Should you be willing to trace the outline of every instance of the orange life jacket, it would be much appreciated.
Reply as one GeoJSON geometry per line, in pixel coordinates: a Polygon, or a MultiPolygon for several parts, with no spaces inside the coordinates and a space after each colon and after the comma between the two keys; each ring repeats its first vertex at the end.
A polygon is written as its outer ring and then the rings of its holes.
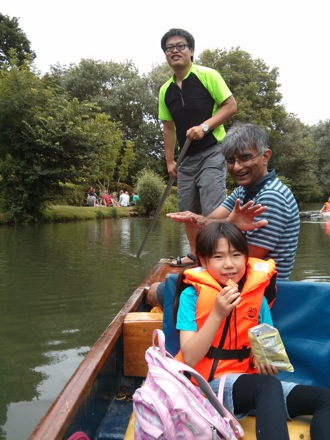
{"type": "MultiPolygon", "coordinates": [[[[209,352],[207,356],[200,360],[194,367],[207,381],[211,380],[225,373],[247,373],[251,374],[256,372],[249,362],[250,346],[248,338],[248,330],[252,327],[258,325],[259,314],[265,289],[268,285],[272,277],[276,272],[274,260],[270,259],[266,261],[254,258],[249,258],[248,261],[246,275],[246,280],[242,289],[240,301],[233,311],[229,319],[229,326],[221,352],[220,356],[222,359],[212,357],[212,351],[219,356],[219,344],[224,331],[226,319],[222,321],[216,334],[209,352]]],[[[204,269],[200,267],[189,269],[184,272],[185,278],[184,282],[191,285],[197,290],[198,296],[196,307],[196,321],[198,330],[202,327],[213,308],[216,296],[223,289],[216,280],[204,269]]],[[[184,362],[181,350],[176,357],[180,361],[184,362]]]]}
{"type": "Polygon", "coordinates": [[[324,204],[325,210],[324,208],[324,212],[326,212],[330,211],[330,202],[325,202],[324,204]]]}

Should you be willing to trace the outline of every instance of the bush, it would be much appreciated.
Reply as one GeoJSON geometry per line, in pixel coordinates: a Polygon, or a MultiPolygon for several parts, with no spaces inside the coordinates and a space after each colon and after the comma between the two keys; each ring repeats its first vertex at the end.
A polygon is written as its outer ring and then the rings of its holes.
{"type": "Polygon", "coordinates": [[[178,212],[179,210],[178,206],[178,202],[176,194],[170,194],[167,198],[165,202],[164,206],[161,212],[164,215],[168,213],[178,212]]]}
{"type": "Polygon", "coordinates": [[[148,215],[153,215],[157,208],[164,191],[164,183],[161,177],[151,170],[145,169],[139,173],[136,186],[136,191],[140,198],[140,205],[141,213],[148,215]]]}
{"type": "Polygon", "coordinates": [[[62,193],[57,196],[52,197],[49,204],[54,205],[60,205],[79,206],[83,205],[86,198],[86,191],[85,186],[69,183],[61,184],[62,193]]]}

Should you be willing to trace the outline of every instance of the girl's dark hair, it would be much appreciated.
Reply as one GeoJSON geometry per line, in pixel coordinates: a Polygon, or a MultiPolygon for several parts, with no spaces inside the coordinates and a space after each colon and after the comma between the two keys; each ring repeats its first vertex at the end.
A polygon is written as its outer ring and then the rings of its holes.
{"type": "MultiPolygon", "coordinates": [[[[198,232],[196,240],[196,255],[199,262],[201,258],[206,259],[210,258],[214,255],[217,245],[218,240],[221,238],[225,238],[235,249],[243,254],[248,258],[248,253],[249,253],[247,240],[245,236],[238,227],[228,222],[219,222],[215,221],[206,226],[198,232]]],[[[179,301],[181,293],[187,286],[184,282],[184,270],[179,274],[176,286],[176,291],[173,308],[174,320],[176,322],[178,308],[179,306],[179,301]]]]}
{"type": "Polygon", "coordinates": [[[235,249],[248,257],[248,244],[245,235],[234,224],[227,222],[212,222],[199,231],[196,240],[196,253],[198,259],[202,258],[205,259],[210,258],[214,255],[217,245],[218,240],[221,238],[225,238],[235,249]]]}

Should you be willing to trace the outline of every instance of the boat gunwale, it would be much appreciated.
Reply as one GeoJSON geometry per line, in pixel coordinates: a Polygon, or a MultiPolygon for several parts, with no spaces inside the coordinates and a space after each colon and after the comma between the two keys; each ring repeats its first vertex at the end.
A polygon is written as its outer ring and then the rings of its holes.
{"type": "Polygon", "coordinates": [[[128,298],[126,302],[90,350],[74,372],[54,402],[42,418],[28,439],[29,440],[62,440],[72,421],[92,387],[95,379],[102,368],[123,332],[123,325],[125,317],[128,313],[136,311],[143,300],[145,287],[158,280],[164,280],[168,269],[168,264],[166,270],[164,263],[160,260],[128,298]]]}

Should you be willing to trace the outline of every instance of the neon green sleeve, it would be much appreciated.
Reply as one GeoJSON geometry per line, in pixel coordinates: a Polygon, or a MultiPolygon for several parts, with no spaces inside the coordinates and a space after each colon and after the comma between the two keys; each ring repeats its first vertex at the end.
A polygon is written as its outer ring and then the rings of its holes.
{"type": "Polygon", "coordinates": [[[173,81],[172,77],[161,87],[159,94],[158,113],[158,118],[163,121],[169,121],[173,120],[173,119],[166,105],[165,104],[165,97],[166,91],[169,86],[173,81]]]}

